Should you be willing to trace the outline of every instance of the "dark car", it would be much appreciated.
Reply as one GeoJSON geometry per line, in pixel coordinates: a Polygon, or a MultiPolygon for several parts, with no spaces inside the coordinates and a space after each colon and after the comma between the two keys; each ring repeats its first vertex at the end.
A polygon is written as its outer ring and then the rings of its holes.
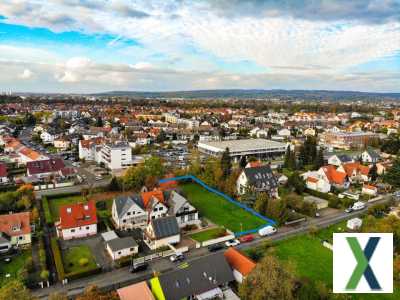
{"type": "Polygon", "coordinates": [[[220,250],[224,248],[224,245],[222,244],[216,244],[208,246],[208,250],[211,252],[215,252],[220,250]]]}
{"type": "Polygon", "coordinates": [[[142,263],[136,263],[131,266],[130,271],[132,273],[134,273],[144,271],[148,268],[148,263],[144,262],[142,263]]]}

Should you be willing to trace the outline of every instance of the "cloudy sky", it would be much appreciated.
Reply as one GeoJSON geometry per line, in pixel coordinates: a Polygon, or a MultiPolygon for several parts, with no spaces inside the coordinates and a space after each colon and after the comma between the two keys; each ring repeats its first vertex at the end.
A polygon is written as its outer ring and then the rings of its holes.
{"type": "Polygon", "coordinates": [[[400,92],[400,0],[279,0],[217,0],[142,0],[0,0],[0,90],[43,92],[94,92],[114,90],[146,90],[151,91],[232,88],[246,88],[323,89],[400,92]]]}

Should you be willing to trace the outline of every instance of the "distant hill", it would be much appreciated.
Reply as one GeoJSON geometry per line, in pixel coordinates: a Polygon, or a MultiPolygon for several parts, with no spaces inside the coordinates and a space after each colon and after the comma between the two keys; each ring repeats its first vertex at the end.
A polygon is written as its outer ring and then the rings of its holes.
{"type": "Polygon", "coordinates": [[[347,100],[353,101],[358,100],[367,100],[371,101],[382,100],[400,100],[400,93],[376,93],[352,91],[340,91],[318,90],[277,90],[247,89],[219,89],[215,90],[202,90],[182,91],[160,92],[117,91],[113,91],[102,93],[90,94],[96,96],[125,96],[135,98],[184,98],[189,99],[200,98],[204,99],[209,98],[235,98],[239,99],[260,98],[277,98],[291,100],[301,99],[308,100],[330,100],[332,101],[347,100]]]}

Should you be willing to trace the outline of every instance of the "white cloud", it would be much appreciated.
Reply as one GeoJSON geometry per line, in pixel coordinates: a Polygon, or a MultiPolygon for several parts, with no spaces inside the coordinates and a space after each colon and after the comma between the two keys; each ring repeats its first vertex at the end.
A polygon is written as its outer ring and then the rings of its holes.
{"type": "Polygon", "coordinates": [[[27,69],[24,69],[24,70],[19,76],[20,79],[31,79],[34,75],[34,74],[31,70],[27,69]]]}
{"type": "MultiPolygon", "coordinates": [[[[394,18],[386,18],[387,22],[361,22],[356,19],[312,18],[296,18],[289,14],[283,14],[281,9],[276,8],[259,15],[247,14],[243,17],[230,18],[208,8],[204,3],[167,0],[162,2],[156,0],[127,2],[119,0],[103,1],[91,1],[63,0],[51,1],[3,0],[0,4],[0,10],[6,18],[6,22],[36,27],[45,27],[55,31],[77,30],[86,33],[111,34],[117,37],[107,44],[112,48],[122,40],[135,39],[141,46],[115,50],[132,60],[125,65],[101,65],[92,57],[74,57],[66,61],[54,53],[39,49],[28,49],[7,45],[0,45],[1,60],[48,64],[35,72],[35,77],[43,69],[52,69],[52,78],[61,83],[77,83],[100,88],[115,85],[119,87],[157,89],[224,87],[255,87],[266,88],[285,87],[314,88],[320,87],[333,88],[349,85],[336,78],[349,79],[358,88],[369,89],[368,81],[371,77],[350,72],[354,67],[398,54],[400,50],[400,22],[394,18]],[[246,72],[224,71],[221,60],[233,70],[237,61],[248,61],[265,70],[265,74],[253,74],[246,72]],[[159,53],[171,63],[163,63],[158,60],[159,53]]],[[[398,90],[398,80],[386,79],[384,89],[398,90]]],[[[385,10],[385,17],[387,8],[376,8],[377,2],[369,1],[371,11],[385,10]]],[[[344,9],[333,9],[332,5],[324,5],[337,13],[344,9]]],[[[380,89],[375,83],[373,88],[380,89]]]]}

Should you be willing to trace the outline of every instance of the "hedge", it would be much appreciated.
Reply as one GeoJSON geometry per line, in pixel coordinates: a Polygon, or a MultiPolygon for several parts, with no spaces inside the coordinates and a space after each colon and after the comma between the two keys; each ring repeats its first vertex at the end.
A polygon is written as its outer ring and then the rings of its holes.
{"type": "Polygon", "coordinates": [[[43,197],[42,200],[42,208],[43,206],[45,220],[48,225],[53,225],[54,222],[53,221],[49,206],[48,200],[47,197],[43,197]]]}
{"type": "Polygon", "coordinates": [[[95,267],[97,268],[90,269],[86,271],[79,271],[68,273],[65,276],[65,278],[69,280],[73,280],[82,278],[93,275],[101,273],[102,269],[101,267],[95,267]]]}
{"type": "Polygon", "coordinates": [[[125,256],[127,257],[123,257],[115,261],[115,266],[118,268],[129,266],[132,262],[132,256],[125,256]]]}
{"type": "Polygon", "coordinates": [[[62,197],[76,196],[82,194],[79,192],[66,192],[68,193],[63,193],[47,195],[46,197],[49,199],[54,199],[62,197]]]}
{"type": "Polygon", "coordinates": [[[55,263],[56,268],[59,280],[63,280],[65,277],[65,272],[63,263],[60,249],[58,244],[58,240],[56,237],[52,237],[54,238],[51,238],[51,246],[55,263]]]}
{"type": "Polygon", "coordinates": [[[336,195],[327,193],[325,193],[309,189],[307,189],[306,192],[311,195],[317,197],[324,199],[329,201],[329,207],[333,208],[337,208],[339,207],[341,203],[341,199],[339,199],[336,195]]]}

